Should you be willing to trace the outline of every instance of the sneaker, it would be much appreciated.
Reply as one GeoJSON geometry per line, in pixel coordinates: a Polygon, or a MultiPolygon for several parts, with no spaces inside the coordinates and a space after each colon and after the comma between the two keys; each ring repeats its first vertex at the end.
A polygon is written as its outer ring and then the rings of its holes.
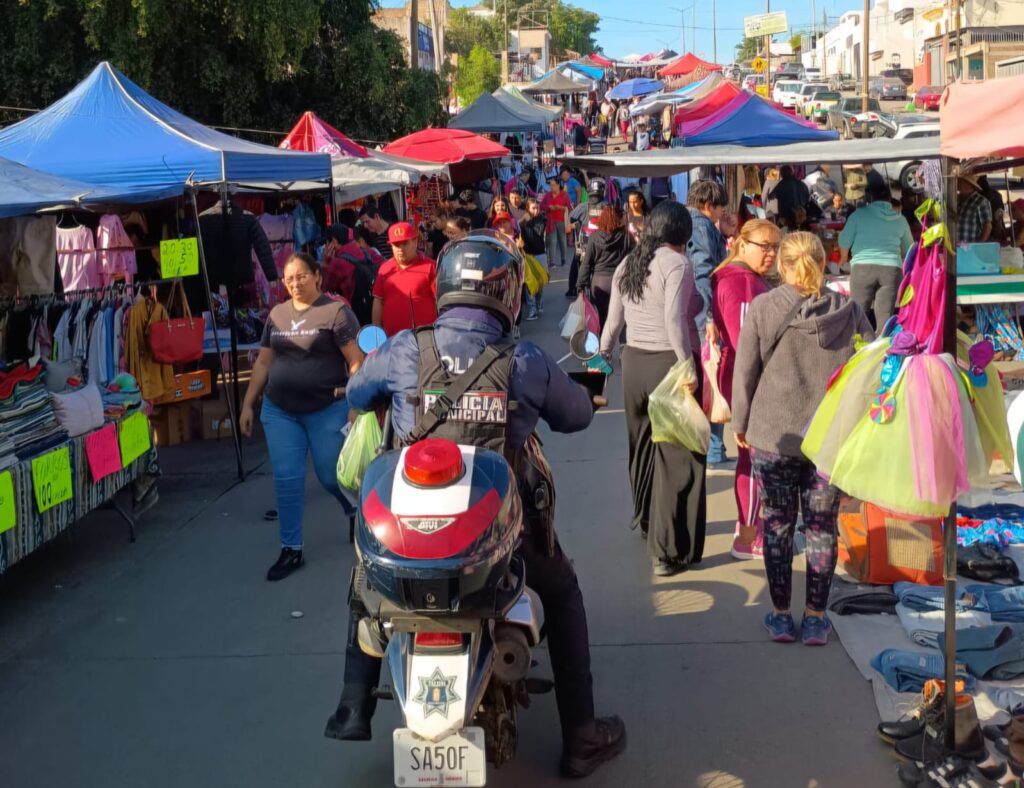
{"type": "Polygon", "coordinates": [[[626,733],[624,723],[617,715],[594,719],[591,729],[573,736],[573,742],[562,751],[561,770],[564,776],[575,778],[581,778],[589,776],[602,764],[615,758],[626,749],[626,733]]]}
{"type": "Polygon", "coordinates": [[[802,640],[804,645],[813,646],[823,646],[827,644],[829,635],[832,631],[832,625],[827,616],[814,616],[804,615],[801,625],[802,633],[802,640]]]}
{"type": "Polygon", "coordinates": [[[671,576],[685,571],[689,568],[686,560],[657,558],[654,563],[654,575],[661,577],[671,576]]]}
{"type": "Polygon", "coordinates": [[[268,571],[266,576],[268,581],[275,582],[285,578],[302,566],[303,562],[302,551],[286,547],[282,549],[279,557],[275,563],[268,571]]]}
{"type": "Polygon", "coordinates": [[[537,312],[542,315],[544,312],[544,308],[542,303],[538,301],[537,306],[537,312]]]}
{"type": "Polygon", "coordinates": [[[736,468],[736,461],[728,458],[721,461],[707,463],[707,476],[713,476],[728,475],[734,473],[736,468]]]}
{"type": "Polygon", "coordinates": [[[791,614],[787,613],[776,613],[772,612],[767,614],[764,619],[764,625],[769,633],[772,640],[776,642],[786,643],[795,641],[795,622],[791,614]]]}
{"type": "Polygon", "coordinates": [[[526,321],[536,321],[539,317],[538,311],[535,309],[530,311],[529,311],[526,317],[526,321]]]}
{"type": "Polygon", "coordinates": [[[763,560],[763,538],[759,535],[753,543],[747,544],[742,542],[739,536],[735,536],[730,553],[732,557],[738,560],[763,560]]]}

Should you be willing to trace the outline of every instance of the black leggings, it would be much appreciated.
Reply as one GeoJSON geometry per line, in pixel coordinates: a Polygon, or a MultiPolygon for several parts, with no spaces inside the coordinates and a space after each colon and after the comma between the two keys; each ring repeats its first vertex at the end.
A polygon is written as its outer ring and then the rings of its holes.
{"type": "Polygon", "coordinates": [[[895,311],[895,304],[898,290],[903,277],[901,266],[862,264],[852,265],[850,281],[851,297],[870,318],[873,314],[873,322],[877,332],[881,332],[888,320],[895,311]]]}

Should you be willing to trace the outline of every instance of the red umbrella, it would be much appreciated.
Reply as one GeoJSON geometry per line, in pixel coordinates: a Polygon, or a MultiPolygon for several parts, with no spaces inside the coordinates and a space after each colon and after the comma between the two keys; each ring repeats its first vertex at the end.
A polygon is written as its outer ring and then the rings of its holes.
{"type": "Polygon", "coordinates": [[[279,148],[293,150],[327,153],[333,156],[345,156],[359,158],[366,158],[370,156],[366,148],[350,139],[344,134],[318,117],[314,112],[306,111],[285,139],[279,144],[279,148]]]}
{"type": "Polygon", "coordinates": [[[709,63],[697,57],[691,53],[687,54],[660,70],[659,75],[663,77],[668,76],[687,75],[695,71],[699,68],[703,68],[707,71],[720,71],[722,67],[716,64],[709,63]]]}
{"type": "Polygon", "coordinates": [[[455,164],[467,161],[476,161],[502,157],[510,154],[508,149],[477,134],[459,129],[431,128],[405,136],[392,142],[383,148],[385,153],[426,161],[447,164],[455,164]]]}

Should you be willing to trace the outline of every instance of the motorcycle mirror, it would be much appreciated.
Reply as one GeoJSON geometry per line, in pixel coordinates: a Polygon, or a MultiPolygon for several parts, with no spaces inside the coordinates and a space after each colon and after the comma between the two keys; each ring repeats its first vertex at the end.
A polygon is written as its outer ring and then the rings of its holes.
{"type": "Polygon", "coordinates": [[[585,329],[581,329],[573,334],[570,340],[570,350],[571,354],[582,361],[588,361],[597,356],[600,348],[600,339],[596,334],[585,329]]]}
{"type": "Polygon", "coordinates": [[[358,346],[363,353],[368,355],[379,349],[385,342],[387,338],[385,332],[379,326],[366,326],[361,329],[357,336],[358,346]]]}

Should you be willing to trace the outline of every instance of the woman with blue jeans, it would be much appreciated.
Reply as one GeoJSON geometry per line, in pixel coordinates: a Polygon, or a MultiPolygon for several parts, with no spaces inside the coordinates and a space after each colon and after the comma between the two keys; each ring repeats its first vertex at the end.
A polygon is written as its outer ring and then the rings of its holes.
{"type": "Polygon", "coordinates": [[[321,275],[316,261],[305,253],[296,253],[284,264],[283,281],[292,299],[271,309],[240,417],[241,431],[251,437],[257,400],[266,391],[260,417],[266,436],[275,485],[282,550],[277,560],[267,573],[268,581],[282,580],[302,565],[303,536],[302,532],[307,454],[312,454],[315,473],[322,486],[340,502],[349,517],[355,512],[336,482],[336,463],[344,440],[342,431],[348,420],[349,411],[343,389],[364,358],[356,342],[359,322],[346,302],[331,300],[321,292],[321,275]]]}

